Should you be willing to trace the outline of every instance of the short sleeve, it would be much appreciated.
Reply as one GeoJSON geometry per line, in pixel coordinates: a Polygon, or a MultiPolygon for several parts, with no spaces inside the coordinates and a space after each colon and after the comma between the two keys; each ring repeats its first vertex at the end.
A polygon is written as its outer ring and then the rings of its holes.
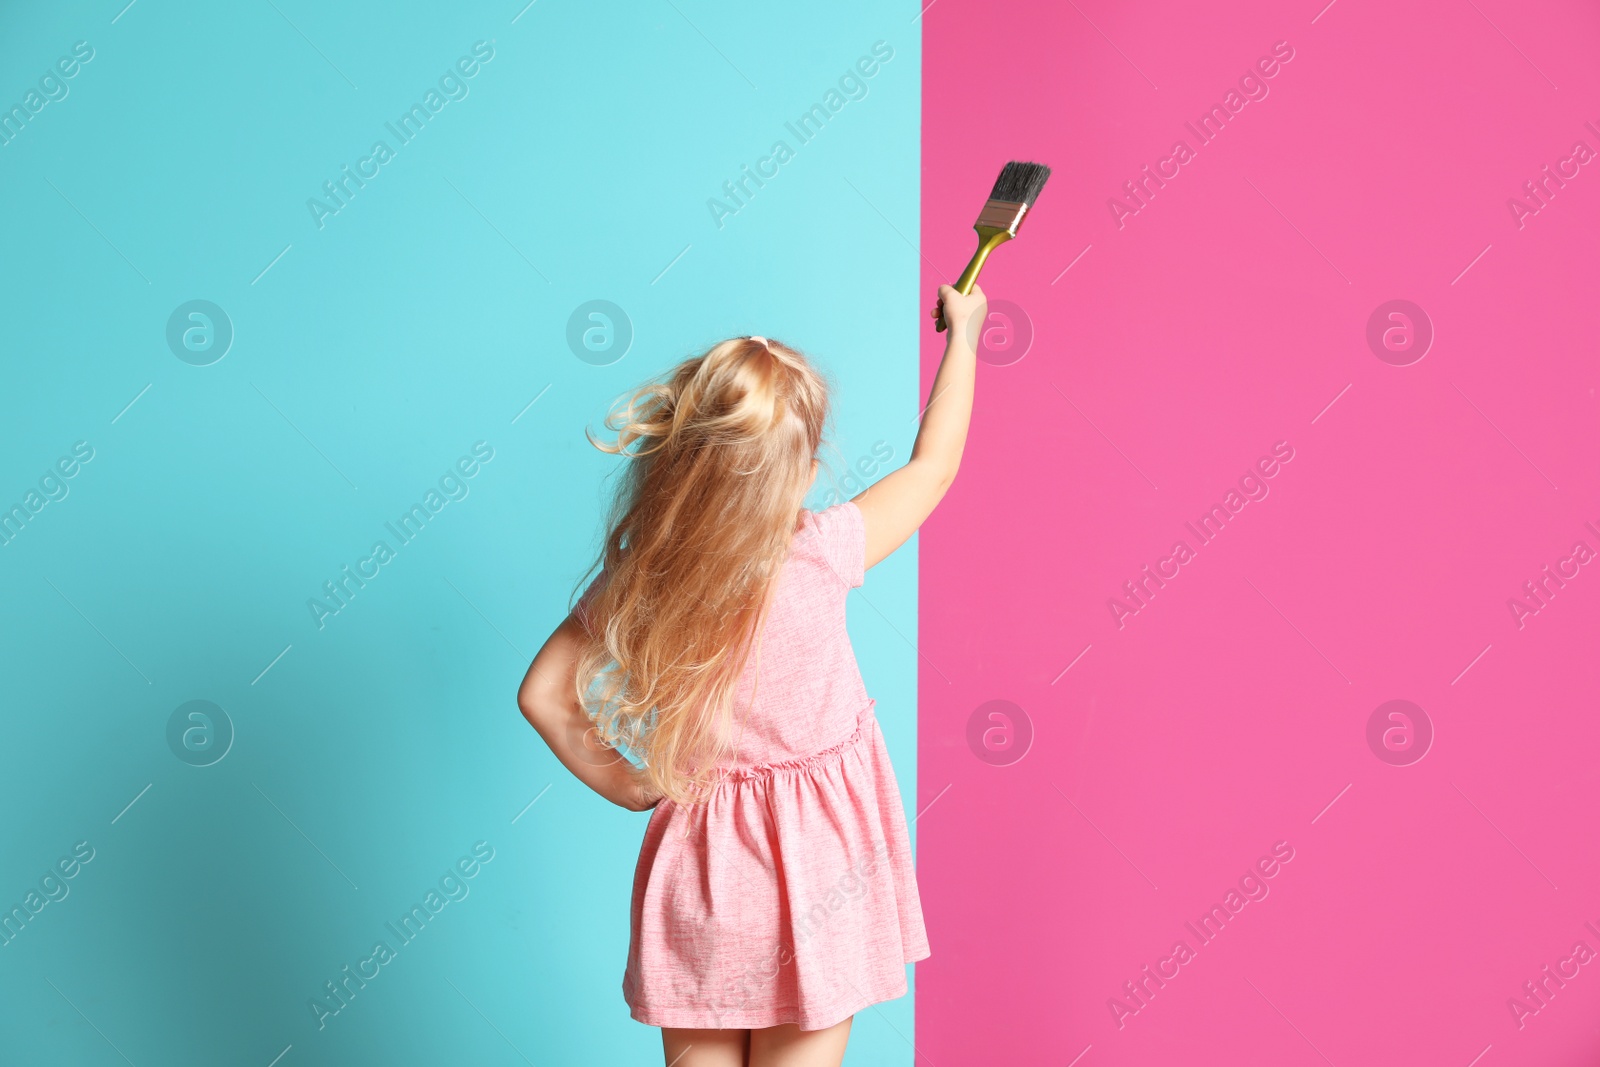
{"type": "Polygon", "coordinates": [[[848,588],[858,588],[864,583],[865,561],[865,524],[863,515],[855,502],[846,500],[815,514],[827,559],[837,575],[842,579],[848,588]]]}

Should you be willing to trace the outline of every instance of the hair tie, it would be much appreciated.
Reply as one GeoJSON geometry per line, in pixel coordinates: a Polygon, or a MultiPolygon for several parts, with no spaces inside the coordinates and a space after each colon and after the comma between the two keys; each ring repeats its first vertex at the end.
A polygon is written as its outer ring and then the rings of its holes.
{"type": "Polygon", "coordinates": [[[770,347],[767,338],[759,335],[750,335],[747,339],[760,342],[764,347],[768,347],[770,352],[770,347]]]}

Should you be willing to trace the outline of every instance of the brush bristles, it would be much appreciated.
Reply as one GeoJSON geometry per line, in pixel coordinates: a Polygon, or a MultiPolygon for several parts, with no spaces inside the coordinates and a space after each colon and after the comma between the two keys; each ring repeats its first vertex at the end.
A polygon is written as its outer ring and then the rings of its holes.
{"type": "Polygon", "coordinates": [[[1042,164],[1012,161],[1006,164],[996,181],[989,199],[1012,203],[1018,203],[1031,207],[1051,174],[1051,167],[1042,164]]]}

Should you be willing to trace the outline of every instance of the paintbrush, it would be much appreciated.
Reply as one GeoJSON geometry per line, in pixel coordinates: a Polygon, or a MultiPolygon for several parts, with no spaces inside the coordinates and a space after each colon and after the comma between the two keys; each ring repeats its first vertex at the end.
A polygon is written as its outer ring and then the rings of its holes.
{"type": "MultiPolygon", "coordinates": [[[[953,287],[964,295],[970,292],[987,257],[996,247],[1016,236],[1022,222],[1051,174],[1051,169],[1047,165],[1013,161],[1006,164],[996,181],[989,198],[973,226],[979,237],[978,249],[953,287]]],[[[930,312],[939,331],[947,329],[940,304],[930,312]]]]}

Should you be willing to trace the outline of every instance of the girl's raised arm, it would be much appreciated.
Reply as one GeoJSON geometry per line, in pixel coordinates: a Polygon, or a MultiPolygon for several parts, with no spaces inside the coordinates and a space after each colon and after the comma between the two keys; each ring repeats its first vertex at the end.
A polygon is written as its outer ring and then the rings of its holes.
{"type": "Polygon", "coordinates": [[[986,297],[978,286],[965,296],[946,284],[939,291],[949,337],[909,461],[852,499],[864,515],[866,535],[865,566],[870,568],[896,550],[926,519],[954,481],[964,449],[974,396],[977,335],[987,313],[986,297]]]}

